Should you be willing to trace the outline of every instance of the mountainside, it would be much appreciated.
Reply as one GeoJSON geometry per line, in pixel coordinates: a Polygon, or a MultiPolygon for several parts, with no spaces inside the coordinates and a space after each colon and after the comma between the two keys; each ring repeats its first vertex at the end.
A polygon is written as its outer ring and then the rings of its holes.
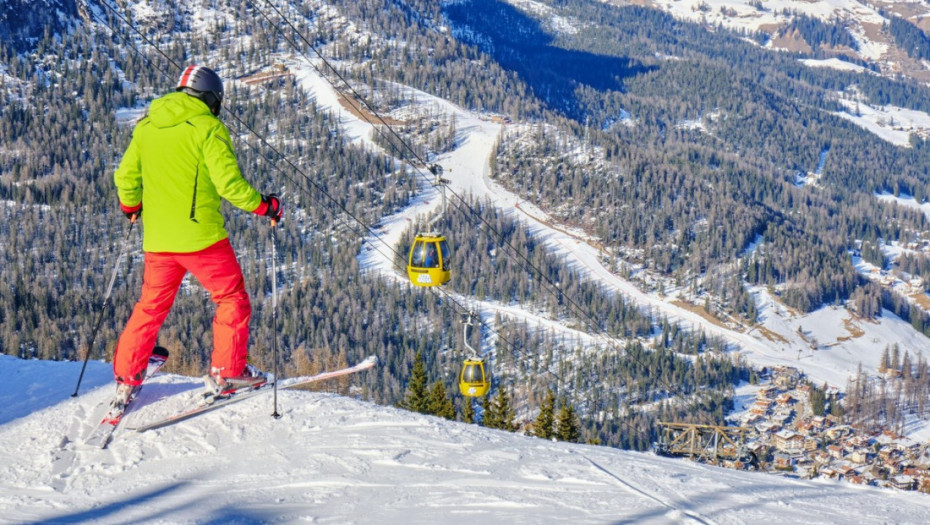
{"type": "MultiPolygon", "coordinates": [[[[837,482],[813,482],[723,469],[602,447],[555,443],[412,413],[331,394],[287,391],[279,393],[280,420],[272,418],[270,396],[246,401],[171,427],[142,434],[120,431],[108,449],[89,449],[80,441],[112,392],[107,364],[93,361],[88,368],[88,384],[106,385],[87,391],[75,400],[67,396],[80,364],[26,361],[0,355],[0,368],[7,379],[0,384],[0,403],[13,409],[0,414],[0,505],[4,510],[3,520],[18,523],[232,522],[236,523],[315,522],[407,524],[483,522],[488,524],[723,523],[925,523],[930,501],[925,495],[859,487],[837,482]]],[[[151,403],[127,419],[126,424],[168,413],[201,387],[196,378],[169,375],[156,378],[142,393],[151,403]]]]}
{"type": "Polygon", "coordinates": [[[675,17],[708,25],[761,33],[764,39],[761,43],[771,49],[793,52],[801,52],[837,57],[854,62],[863,62],[884,73],[905,75],[925,82],[930,80],[930,69],[925,61],[930,53],[930,41],[925,33],[930,27],[927,17],[930,7],[921,2],[832,0],[813,2],[801,0],[735,0],[687,1],[647,0],[646,5],[651,5],[668,12],[675,17]]]}
{"type": "MultiPolygon", "coordinates": [[[[367,400],[391,405],[405,398],[416,353],[424,356],[429,379],[451,392],[458,419],[480,404],[457,394],[457,372],[471,345],[489,360],[496,393],[513,396],[516,427],[530,428],[549,390],[579,411],[584,439],[625,448],[649,448],[663,419],[722,424],[733,407],[734,385],[757,380],[759,369],[777,364],[805,368],[814,387],[844,390],[861,367],[875,382],[907,377],[909,391],[930,392],[925,342],[930,329],[930,222],[921,207],[930,195],[930,149],[926,144],[930,89],[912,79],[887,76],[866,57],[843,70],[822,67],[836,52],[774,52],[759,35],[679,20],[656,9],[598,1],[315,1],[303,3],[140,2],[84,1],[77,15],[65,8],[69,37],[48,30],[0,51],[0,246],[0,352],[21,357],[70,360],[83,358],[102,293],[101,273],[108,273],[123,249],[127,226],[117,207],[111,176],[136,119],[154,97],[171,90],[183,63],[211,64],[228,82],[223,118],[234,135],[243,173],[261,191],[282,194],[288,214],[278,233],[278,325],[273,325],[269,278],[271,239],[265,222],[227,207],[227,224],[253,299],[252,360],[270,370],[272,337],[279,337],[282,369],[295,376],[375,353],[386,365],[353,383],[367,400]],[[455,277],[441,290],[412,289],[402,277],[409,241],[441,209],[429,165],[441,166],[449,180],[447,212],[435,225],[453,240],[455,277]],[[461,316],[474,309],[481,327],[463,342],[461,316]],[[894,350],[907,358],[893,367],[881,358],[894,350]]],[[[211,351],[209,302],[197,281],[186,281],[159,339],[173,354],[170,371],[193,376],[203,373],[211,351]]],[[[141,284],[139,243],[135,233],[126,241],[130,249],[92,355],[108,358],[141,284]]],[[[925,429],[919,396],[875,401],[900,406],[899,417],[856,423],[925,429]]],[[[822,49],[854,45],[841,35],[802,19],[797,34],[822,35],[822,49]]]]}
{"type": "Polygon", "coordinates": [[[1,0],[0,5],[0,39],[16,49],[21,50],[32,48],[36,43],[46,35],[63,35],[78,22],[78,3],[73,0],[1,0]]]}

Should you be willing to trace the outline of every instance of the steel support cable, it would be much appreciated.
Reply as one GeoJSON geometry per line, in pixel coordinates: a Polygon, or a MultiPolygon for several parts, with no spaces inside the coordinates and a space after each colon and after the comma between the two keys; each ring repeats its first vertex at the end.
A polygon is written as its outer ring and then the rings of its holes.
{"type": "MultiPolygon", "coordinates": [[[[511,243],[503,239],[503,235],[486,219],[477,212],[465,199],[450,188],[449,192],[457,198],[463,209],[468,211],[496,235],[495,241],[509,248],[505,253],[513,253],[526,264],[521,266],[532,268],[536,274],[539,281],[543,282],[554,293],[573,306],[575,310],[588,319],[592,328],[597,332],[602,332],[595,318],[587,312],[571,297],[567,295],[539,268],[524,253],[511,243]]],[[[425,161],[417,155],[415,150],[395,132],[391,126],[383,119],[375,108],[365,100],[363,96],[354,89],[349,82],[316,48],[270,0],[264,0],[284,23],[289,27],[322,62],[351,92],[382,125],[401,143],[420,164],[426,165],[425,161]]],[[[287,37],[280,29],[280,25],[275,23],[253,0],[248,0],[267,22],[278,30],[295,51],[304,57],[307,61],[334,90],[339,91],[338,87],[318,68],[314,65],[311,60],[292,39],[287,37]]],[[[360,115],[384,138],[384,135],[365,114],[365,112],[359,111],[360,115]]],[[[428,178],[427,174],[416,165],[408,162],[414,169],[424,177],[428,178]]]]}

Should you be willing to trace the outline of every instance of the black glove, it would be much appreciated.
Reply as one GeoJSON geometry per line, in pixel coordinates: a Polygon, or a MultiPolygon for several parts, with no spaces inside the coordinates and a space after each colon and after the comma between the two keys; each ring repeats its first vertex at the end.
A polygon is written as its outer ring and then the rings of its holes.
{"type": "Polygon", "coordinates": [[[120,203],[120,209],[124,214],[131,222],[135,222],[141,215],[142,211],[142,205],[141,203],[136,206],[132,207],[128,207],[120,203]]]}
{"type": "Polygon", "coordinates": [[[261,204],[257,207],[254,213],[268,217],[276,222],[280,222],[282,215],[282,207],[279,198],[274,194],[270,194],[266,195],[263,195],[261,204]]]}

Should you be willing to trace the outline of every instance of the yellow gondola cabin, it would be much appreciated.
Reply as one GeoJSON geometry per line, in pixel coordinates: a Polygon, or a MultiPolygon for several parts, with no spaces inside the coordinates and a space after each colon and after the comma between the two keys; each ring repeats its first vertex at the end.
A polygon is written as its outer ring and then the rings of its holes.
{"type": "Polygon", "coordinates": [[[407,269],[408,276],[412,284],[424,287],[443,285],[451,279],[451,251],[445,236],[435,233],[422,233],[417,235],[409,253],[407,269]]]}
{"type": "Polygon", "coordinates": [[[483,359],[473,357],[465,360],[461,371],[459,383],[460,391],[464,396],[473,397],[480,397],[486,395],[490,388],[490,381],[486,373],[483,359]]]}

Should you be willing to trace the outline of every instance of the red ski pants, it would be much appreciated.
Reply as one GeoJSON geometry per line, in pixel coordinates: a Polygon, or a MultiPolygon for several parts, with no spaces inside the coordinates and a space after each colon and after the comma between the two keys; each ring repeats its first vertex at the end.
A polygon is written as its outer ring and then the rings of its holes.
{"type": "Polygon", "coordinates": [[[117,381],[134,385],[141,383],[148,360],[156,343],[157,335],[174,301],[185,274],[189,271],[209,292],[216,308],[213,324],[214,345],[211,365],[224,377],[240,375],[246,364],[251,309],[240,266],[227,238],[201,251],[189,253],[145,253],[143,283],[140,297],[117,344],[114,360],[114,374],[117,381]]]}

